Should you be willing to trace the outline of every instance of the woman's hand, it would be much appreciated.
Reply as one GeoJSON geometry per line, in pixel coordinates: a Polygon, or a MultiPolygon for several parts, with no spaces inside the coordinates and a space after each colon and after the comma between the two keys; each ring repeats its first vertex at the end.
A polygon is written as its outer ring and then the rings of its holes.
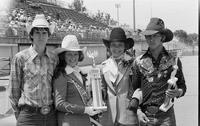
{"type": "Polygon", "coordinates": [[[85,107],[84,113],[89,114],[87,115],[93,116],[100,113],[102,112],[99,110],[94,109],[94,107],[85,107]]]}

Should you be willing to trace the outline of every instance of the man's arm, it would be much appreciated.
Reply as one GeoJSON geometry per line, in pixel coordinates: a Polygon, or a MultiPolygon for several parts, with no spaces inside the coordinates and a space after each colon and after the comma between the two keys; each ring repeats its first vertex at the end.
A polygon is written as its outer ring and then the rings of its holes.
{"type": "Polygon", "coordinates": [[[8,94],[10,100],[11,106],[14,111],[15,115],[16,113],[16,117],[17,119],[20,109],[19,111],[18,103],[20,96],[21,98],[21,93],[22,77],[23,74],[22,69],[22,65],[20,60],[19,57],[17,57],[15,56],[12,61],[11,66],[10,77],[9,81],[8,94]]]}
{"type": "Polygon", "coordinates": [[[107,94],[107,85],[105,79],[103,75],[101,75],[102,81],[102,97],[104,102],[106,102],[108,97],[107,94]]]}
{"type": "Polygon", "coordinates": [[[129,88],[129,94],[130,94],[132,98],[137,98],[141,103],[142,98],[141,100],[142,96],[141,97],[142,93],[140,87],[141,89],[141,76],[142,76],[140,71],[139,70],[138,63],[137,65],[136,59],[133,64],[133,67],[131,69],[132,72],[130,85],[129,88]]]}
{"type": "Polygon", "coordinates": [[[142,92],[140,88],[141,88],[141,74],[139,70],[139,68],[136,63],[136,61],[134,61],[132,69],[131,81],[129,85],[129,89],[128,94],[130,98],[130,102],[128,107],[129,109],[134,111],[136,112],[139,105],[140,103],[141,105],[142,99],[142,92]]]}
{"type": "Polygon", "coordinates": [[[176,82],[179,92],[179,96],[177,97],[181,97],[184,96],[187,88],[186,87],[185,80],[182,69],[182,64],[179,58],[178,59],[178,64],[177,62],[178,68],[176,76],[178,79],[177,84],[176,82]]]}

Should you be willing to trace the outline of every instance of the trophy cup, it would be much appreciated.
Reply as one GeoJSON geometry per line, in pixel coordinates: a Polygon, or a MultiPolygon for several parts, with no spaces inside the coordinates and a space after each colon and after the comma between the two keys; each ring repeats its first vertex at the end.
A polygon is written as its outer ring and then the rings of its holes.
{"type": "MultiPolygon", "coordinates": [[[[168,89],[173,89],[177,88],[176,81],[177,83],[178,78],[175,77],[176,74],[178,69],[177,60],[178,62],[178,57],[181,55],[180,52],[176,52],[175,66],[174,64],[173,68],[173,72],[172,70],[170,78],[167,82],[169,85],[168,84],[168,89]]],[[[163,104],[159,107],[160,110],[164,112],[165,112],[174,105],[174,99],[173,98],[169,98],[167,95],[166,97],[163,104]]]]}
{"type": "Polygon", "coordinates": [[[95,57],[97,57],[98,53],[97,51],[87,51],[87,56],[90,58],[92,58],[93,64],[92,63],[92,67],[89,71],[89,76],[90,84],[89,84],[91,87],[92,93],[93,107],[98,110],[106,111],[107,110],[107,106],[105,106],[105,105],[102,98],[101,83],[100,68],[97,67],[95,63],[95,57]]]}

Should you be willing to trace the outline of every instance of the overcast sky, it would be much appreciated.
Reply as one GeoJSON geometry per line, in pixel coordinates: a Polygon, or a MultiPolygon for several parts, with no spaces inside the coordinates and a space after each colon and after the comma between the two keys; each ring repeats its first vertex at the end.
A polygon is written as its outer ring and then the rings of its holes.
{"type": "MultiPolygon", "coordinates": [[[[181,30],[185,30],[188,33],[198,33],[198,4],[198,0],[135,0],[135,18],[136,22],[135,23],[136,29],[145,29],[151,17],[159,17],[163,19],[165,23],[165,26],[173,31],[183,29],[181,30]]],[[[115,6],[115,4],[120,4],[119,13],[119,19],[120,23],[125,24],[123,23],[129,24],[132,28],[133,26],[133,0],[83,0],[84,4],[89,11],[93,13],[97,13],[98,10],[111,14],[111,17],[116,20],[117,20],[117,10],[115,6]]],[[[11,0],[1,0],[2,4],[0,4],[0,6],[1,10],[6,7],[6,3],[8,3],[8,1],[13,1],[11,0]]],[[[59,1],[64,1],[70,3],[74,0],[56,0],[59,1]]]]}
{"type": "MultiPolygon", "coordinates": [[[[173,31],[183,29],[181,30],[185,30],[188,33],[198,33],[198,0],[135,0],[135,17],[136,23],[135,21],[136,30],[137,28],[141,29],[145,29],[151,17],[159,17],[163,19],[165,23],[165,26],[173,31]]],[[[133,26],[133,0],[83,0],[84,4],[84,6],[93,13],[97,13],[98,10],[108,13],[110,13],[112,18],[116,20],[117,20],[117,10],[115,6],[115,4],[120,4],[119,13],[119,19],[120,23],[124,23],[129,24],[132,28],[133,26]]],[[[74,0],[68,0],[69,3],[74,0]]]]}

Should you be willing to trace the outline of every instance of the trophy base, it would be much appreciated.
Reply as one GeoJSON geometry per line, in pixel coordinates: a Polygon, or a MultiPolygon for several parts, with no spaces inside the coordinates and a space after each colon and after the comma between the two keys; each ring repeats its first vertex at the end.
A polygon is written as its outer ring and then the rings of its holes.
{"type": "Polygon", "coordinates": [[[94,109],[103,111],[107,111],[107,106],[103,106],[99,107],[94,107],[94,109]]]}
{"type": "Polygon", "coordinates": [[[165,112],[169,110],[173,105],[175,103],[169,102],[169,104],[167,105],[163,104],[158,108],[162,111],[165,112]]]}

